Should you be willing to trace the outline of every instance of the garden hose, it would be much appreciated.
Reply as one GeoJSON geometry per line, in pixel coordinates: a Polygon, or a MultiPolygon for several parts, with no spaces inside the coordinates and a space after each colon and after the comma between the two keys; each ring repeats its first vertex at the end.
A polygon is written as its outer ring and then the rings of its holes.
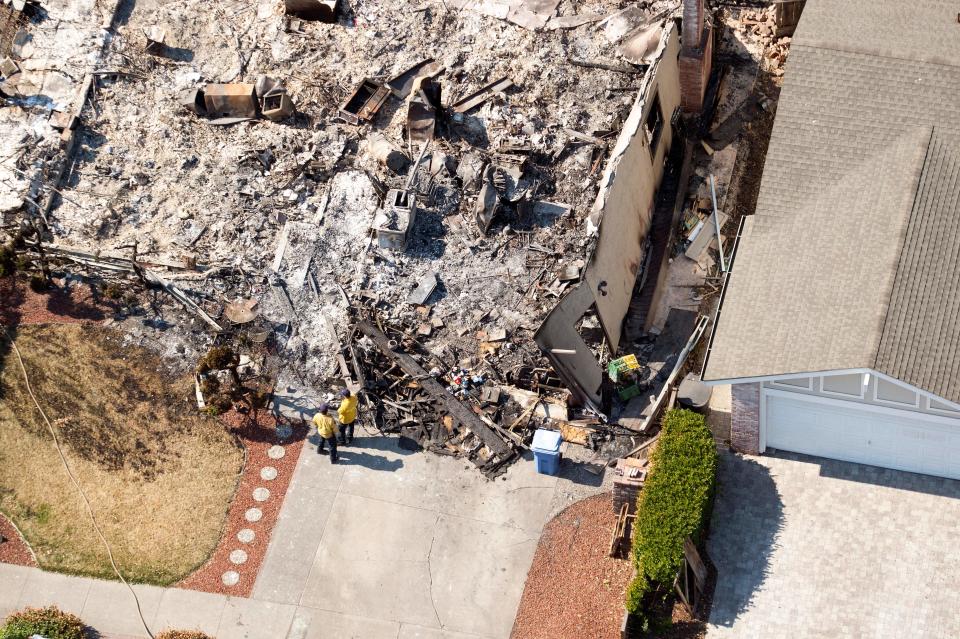
{"type": "Polygon", "coordinates": [[[122,583],[129,589],[135,600],[138,615],[146,633],[151,639],[155,639],[143,615],[139,599],[133,588],[124,578],[115,561],[111,547],[101,530],[94,513],[93,508],[86,494],[73,473],[64,454],[55,430],[46,414],[40,405],[33,391],[19,348],[8,332],[6,326],[0,324],[6,338],[12,346],[17,358],[30,397],[43,418],[54,441],[58,454],[71,481],[81,495],[97,535],[105,547],[113,570],[122,583]]]}

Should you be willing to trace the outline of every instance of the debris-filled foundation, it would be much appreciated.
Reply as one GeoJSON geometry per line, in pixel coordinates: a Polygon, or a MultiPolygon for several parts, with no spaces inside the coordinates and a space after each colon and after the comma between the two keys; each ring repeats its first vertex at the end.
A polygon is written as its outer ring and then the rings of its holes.
{"type": "MultiPolygon", "coordinates": [[[[627,449],[645,436],[634,420],[649,406],[680,373],[677,361],[697,321],[658,362],[649,362],[671,307],[648,303],[640,331],[626,330],[646,278],[670,285],[649,263],[666,263],[682,222],[698,229],[686,244],[689,263],[717,278],[707,220],[689,218],[703,198],[687,198],[686,179],[699,197],[704,177],[689,169],[695,159],[718,165],[736,149],[729,141],[714,155],[691,143],[715,107],[722,114],[737,94],[709,62],[716,27],[701,3],[686,12],[674,0],[636,3],[613,0],[491,3],[432,0],[418,4],[395,0],[181,3],[51,0],[19,11],[0,4],[0,212],[5,243],[14,247],[23,272],[91,277],[123,302],[113,322],[134,341],[159,351],[174,366],[192,370],[212,346],[230,346],[239,356],[237,371],[273,397],[274,410],[306,417],[338,386],[358,388],[367,414],[383,432],[396,432],[439,454],[463,455],[492,477],[526,448],[537,427],[560,429],[567,439],[595,448],[628,439],[627,449]],[[645,377],[629,397],[607,364],[632,353],[645,377]],[[691,103],[683,77],[684,55],[701,61],[691,103]],[[657,253],[651,235],[660,228],[669,235],[657,253]],[[664,203],[660,185],[669,179],[676,192],[664,203]],[[681,28],[682,19],[702,21],[698,29],[681,28]],[[688,31],[702,40],[694,45],[682,41],[688,31]]],[[[746,58],[756,67],[756,45],[746,58]]]]}

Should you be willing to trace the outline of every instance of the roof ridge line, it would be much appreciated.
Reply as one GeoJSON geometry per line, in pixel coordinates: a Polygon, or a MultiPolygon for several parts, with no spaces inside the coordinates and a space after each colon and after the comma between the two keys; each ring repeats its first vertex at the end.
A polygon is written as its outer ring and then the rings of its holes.
{"type": "Polygon", "coordinates": [[[904,246],[909,236],[909,229],[915,213],[917,198],[923,183],[923,173],[930,155],[933,138],[936,127],[930,124],[930,130],[925,149],[923,158],[916,176],[915,185],[909,216],[907,220],[907,227],[900,241],[900,249],[895,273],[884,296],[886,300],[886,308],[879,338],[876,345],[876,350],[872,360],[874,369],[879,370],[879,363],[880,354],[890,319],[893,297],[897,282],[901,276],[900,268],[904,258],[904,246]]]}

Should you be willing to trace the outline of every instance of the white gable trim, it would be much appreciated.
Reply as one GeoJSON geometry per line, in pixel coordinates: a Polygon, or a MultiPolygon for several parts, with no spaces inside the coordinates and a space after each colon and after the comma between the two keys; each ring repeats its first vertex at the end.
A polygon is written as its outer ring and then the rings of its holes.
{"type": "MultiPolygon", "coordinates": [[[[956,430],[958,418],[945,415],[937,415],[926,412],[909,412],[903,409],[892,406],[883,406],[865,403],[854,403],[847,400],[832,398],[814,394],[802,394],[767,387],[763,387],[760,392],[759,415],[759,453],[765,453],[767,448],[767,397],[800,398],[808,402],[840,408],[856,407],[857,410],[884,415],[909,415],[911,419],[921,421],[940,430],[947,431],[956,430]]],[[[896,382],[901,386],[913,388],[900,382],[896,382]]]]}
{"type": "Polygon", "coordinates": [[[818,377],[832,375],[855,374],[869,374],[917,393],[921,396],[960,410],[960,404],[956,403],[887,375],[868,368],[855,368],[853,369],[845,369],[822,371],[799,372],[787,374],[713,380],[701,380],[706,384],[711,386],[718,385],[751,383],[774,382],[779,380],[803,377],[818,377]]]}

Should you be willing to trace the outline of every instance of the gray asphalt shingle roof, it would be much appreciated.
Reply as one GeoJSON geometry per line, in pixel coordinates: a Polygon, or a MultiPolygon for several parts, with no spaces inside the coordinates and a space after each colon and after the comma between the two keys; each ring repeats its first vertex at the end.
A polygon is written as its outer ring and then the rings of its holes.
{"type": "Polygon", "coordinates": [[[921,0],[916,3],[809,0],[793,42],[755,213],[747,219],[703,378],[713,380],[869,367],[953,401],[960,401],[960,119],[960,25],[945,1],[921,0]]]}

